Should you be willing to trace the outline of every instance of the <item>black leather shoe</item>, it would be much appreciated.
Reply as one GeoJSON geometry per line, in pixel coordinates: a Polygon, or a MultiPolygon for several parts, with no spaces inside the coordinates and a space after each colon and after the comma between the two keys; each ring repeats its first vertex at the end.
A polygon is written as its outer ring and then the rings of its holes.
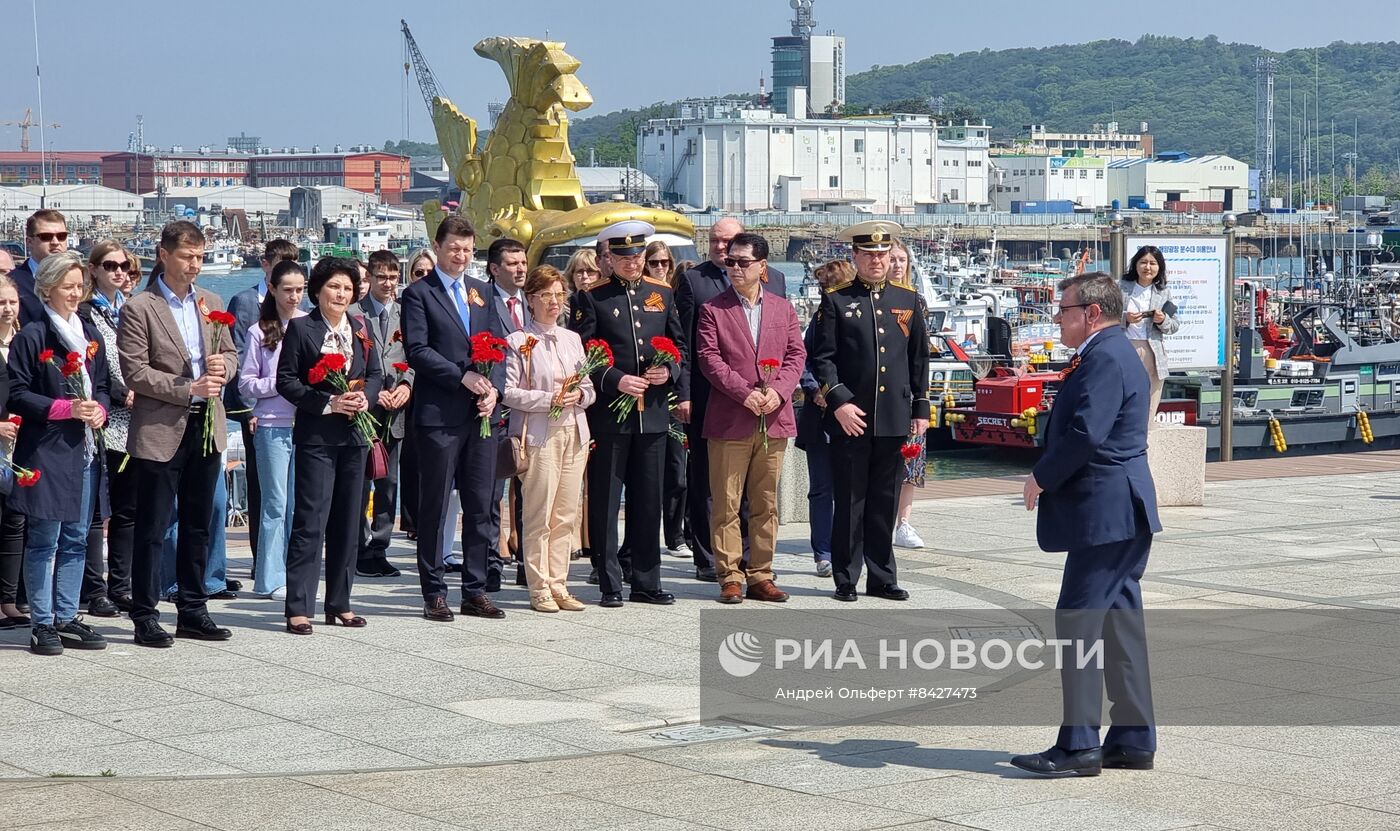
{"type": "Polygon", "coordinates": [[[448,605],[444,597],[436,597],[425,604],[423,612],[423,617],[428,620],[436,622],[450,622],[454,620],[455,615],[448,605]]]}
{"type": "Polygon", "coordinates": [[[243,583],[236,579],[226,579],[226,591],[233,592],[241,591],[243,588],[243,583]]]}
{"type": "Polygon", "coordinates": [[[380,556],[357,562],[356,573],[360,577],[379,578],[399,577],[401,572],[387,561],[384,557],[380,556]]]}
{"type": "Polygon", "coordinates": [[[896,601],[907,601],[909,598],[909,593],[895,584],[892,584],[877,588],[872,587],[868,588],[866,594],[870,596],[896,601]]]}
{"type": "Polygon", "coordinates": [[[586,579],[586,583],[592,585],[599,585],[600,579],[597,568],[592,568],[586,579]]]}
{"type": "Polygon", "coordinates": [[[674,594],[660,590],[644,590],[633,588],[628,599],[632,602],[656,605],[672,605],[675,601],[674,594]]]}
{"type": "Polygon", "coordinates": [[[1057,777],[1074,776],[1096,776],[1100,774],[1104,759],[1103,749],[1098,747],[1076,751],[1067,751],[1057,747],[1053,747],[1044,752],[1035,754],[1014,756],[1011,760],[1011,764],[1020,769],[1043,776],[1057,777]]]}
{"type": "Polygon", "coordinates": [[[228,600],[237,599],[238,595],[232,590],[225,589],[208,595],[208,600],[228,600]]]}
{"type": "Polygon", "coordinates": [[[487,593],[495,593],[501,591],[501,572],[493,569],[488,571],[484,589],[487,593]]]}
{"type": "Polygon", "coordinates": [[[132,597],[128,594],[113,594],[108,596],[112,602],[121,612],[130,613],[132,609],[132,597]]]}
{"type": "Polygon", "coordinates": [[[847,602],[854,602],[858,600],[858,594],[853,584],[842,584],[837,586],[833,596],[837,600],[847,602]]]}
{"type": "Polygon", "coordinates": [[[516,567],[515,578],[515,585],[519,587],[528,587],[528,582],[523,564],[516,567]]]}
{"type": "Polygon", "coordinates": [[[624,606],[622,595],[619,593],[606,593],[602,595],[599,605],[604,608],[620,608],[624,606]]]}
{"type": "Polygon", "coordinates": [[[156,620],[146,619],[134,622],[134,641],[136,645],[157,648],[168,648],[173,646],[173,637],[160,626],[156,620]]]}
{"type": "Polygon", "coordinates": [[[717,575],[714,567],[699,567],[695,569],[694,580],[705,582],[717,582],[717,575]]]}
{"type": "Polygon", "coordinates": [[[88,604],[88,615],[95,617],[109,618],[119,616],[120,610],[107,596],[96,596],[88,604]]]}
{"type": "Polygon", "coordinates": [[[501,619],[505,618],[505,612],[494,605],[490,598],[483,595],[478,595],[464,598],[460,611],[462,615],[491,619],[501,619]]]}
{"type": "Polygon", "coordinates": [[[177,622],[176,637],[213,641],[220,641],[229,640],[232,634],[231,630],[218,626],[207,613],[198,617],[187,620],[181,620],[177,622]]]}
{"type": "Polygon", "coordinates": [[[1128,748],[1104,748],[1102,756],[1102,764],[1103,768],[1138,770],[1153,770],[1155,752],[1128,748]]]}

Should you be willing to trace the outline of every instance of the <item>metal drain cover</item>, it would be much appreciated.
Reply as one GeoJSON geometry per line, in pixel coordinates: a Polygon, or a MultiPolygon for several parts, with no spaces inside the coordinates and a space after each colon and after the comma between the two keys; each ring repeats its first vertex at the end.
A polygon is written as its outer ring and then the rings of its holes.
{"type": "Polygon", "coordinates": [[[989,627],[953,627],[949,630],[952,637],[956,639],[969,640],[977,640],[998,639],[1012,641],[1043,639],[1043,636],[1037,626],[1003,627],[987,626],[989,627]]]}
{"type": "Polygon", "coordinates": [[[777,732],[770,728],[735,725],[701,725],[697,724],[646,733],[648,737],[656,740],[680,744],[740,738],[777,732]]]}

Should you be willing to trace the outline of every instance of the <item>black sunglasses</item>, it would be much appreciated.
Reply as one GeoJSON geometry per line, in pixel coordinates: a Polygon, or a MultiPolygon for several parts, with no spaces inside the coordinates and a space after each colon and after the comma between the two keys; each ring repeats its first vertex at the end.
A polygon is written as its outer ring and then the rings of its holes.
{"type": "Polygon", "coordinates": [[[737,267],[743,269],[745,269],[760,260],[755,259],[739,259],[730,257],[724,258],[724,264],[728,267],[737,267]]]}
{"type": "Polygon", "coordinates": [[[64,232],[37,232],[34,236],[41,241],[46,243],[55,241],[66,242],[69,235],[65,230],[64,232]]]}
{"type": "Polygon", "coordinates": [[[124,261],[102,261],[100,264],[103,269],[109,273],[122,272],[130,272],[130,265],[124,261]]]}
{"type": "Polygon", "coordinates": [[[416,269],[412,271],[412,275],[419,278],[424,277],[431,273],[433,269],[416,269]]]}

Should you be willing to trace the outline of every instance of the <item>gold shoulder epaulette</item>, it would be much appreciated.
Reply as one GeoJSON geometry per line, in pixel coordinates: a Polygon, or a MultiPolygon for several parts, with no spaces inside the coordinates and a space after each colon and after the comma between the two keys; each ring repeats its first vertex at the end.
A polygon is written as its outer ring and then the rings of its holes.
{"type": "Polygon", "coordinates": [[[661,286],[670,290],[671,286],[669,282],[646,275],[642,277],[643,282],[661,286]]]}
{"type": "Polygon", "coordinates": [[[841,290],[853,284],[854,280],[849,280],[829,287],[824,291],[827,293],[832,293],[841,290]]]}
{"type": "Polygon", "coordinates": [[[612,285],[612,279],[601,280],[587,289],[590,293],[606,287],[612,285]]]}

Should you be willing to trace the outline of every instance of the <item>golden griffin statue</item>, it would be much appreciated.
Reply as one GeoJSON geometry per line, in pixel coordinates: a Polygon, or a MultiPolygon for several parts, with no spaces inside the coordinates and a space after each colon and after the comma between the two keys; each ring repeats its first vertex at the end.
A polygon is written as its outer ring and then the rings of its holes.
{"type": "MultiPolygon", "coordinates": [[[[468,217],[477,229],[480,249],[501,237],[512,237],[527,246],[531,267],[539,262],[547,248],[563,244],[589,244],[600,230],[623,219],[640,219],[652,223],[658,231],[693,237],[694,229],[689,220],[674,212],[615,202],[588,204],[584,197],[568,141],[568,111],[581,111],[592,104],[591,94],[575,74],[581,62],[564,51],[564,43],[513,37],[486,38],[475,45],[475,53],[498,62],[505,74],[512,94],[479,154],[476,123],[441,96],[433,100],[433,120],[440,147],[464,198],[458,212],[468,217]]],[[[446,214],[440,203],[433,201],[423,205],[430,239],[446,214]]]]}

